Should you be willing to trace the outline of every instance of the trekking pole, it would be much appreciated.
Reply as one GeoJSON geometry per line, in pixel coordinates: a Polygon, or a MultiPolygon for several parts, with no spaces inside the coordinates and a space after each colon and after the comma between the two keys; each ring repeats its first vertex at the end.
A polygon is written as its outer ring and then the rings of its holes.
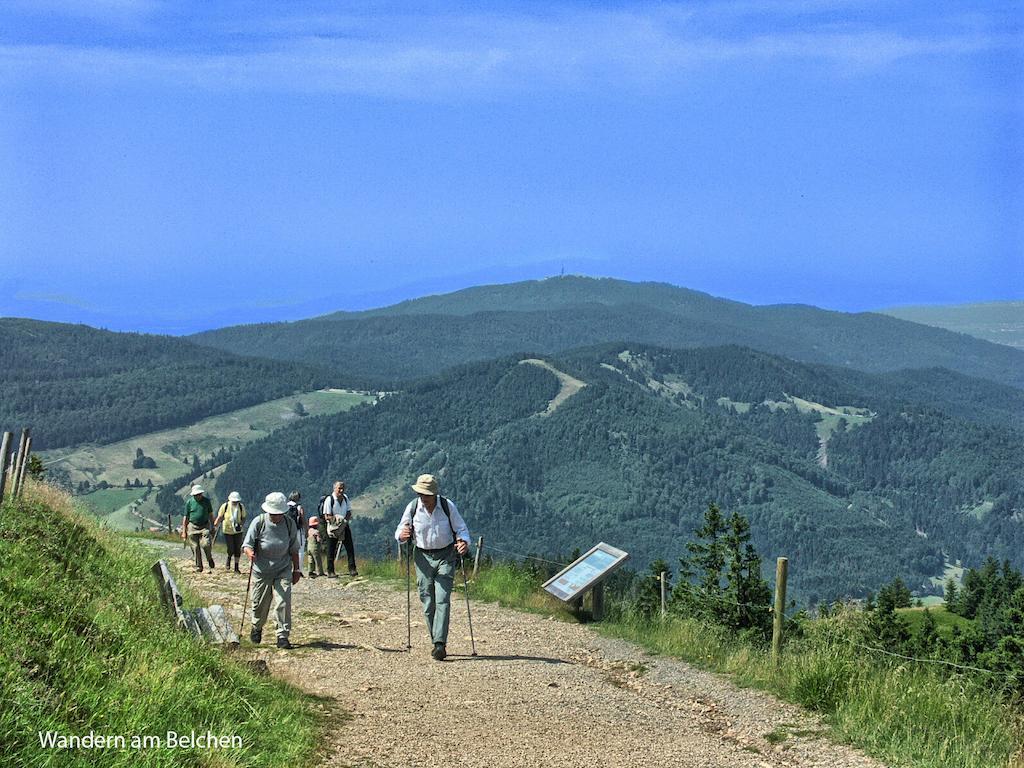
{"type": "Polygon", "coordinates": [[[407,638],[406,651],[411,650],[411,563],[413,546],[411,537],[406,548],[406,570],[407,604],[407,638]]]}
{"type": "Polygon", "coordinates": [[[466,604],[469,629],[471,638],[472,656],[476,658],[475,642],[472,623],[468,587],[468,582],[466,574],[465,557],[460,554],[460,559],[464,585],[464,589],[466,604]]]}
{"type": "Polygon", "coordinates": [[[242,609],[242,616],[238,634],[241,639],[245,618],[248,611],[250,590],[251,586],[254,559],[250,559],[250,564],[247,585],[246,593],[242,609]]]}

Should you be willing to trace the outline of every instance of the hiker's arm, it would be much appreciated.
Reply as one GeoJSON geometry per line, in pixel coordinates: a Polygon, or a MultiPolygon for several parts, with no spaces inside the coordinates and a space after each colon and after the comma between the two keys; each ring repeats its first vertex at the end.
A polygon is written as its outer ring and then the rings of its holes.
{"type": "Polygon", "coordinates": [[[460,554],[465,555],[468,551],[470,540],[470,533],[467,525],[459,512],[455,503],[449,500],[452,526],[454,528],[456,541],[456,547],[460,554]]]}
{"type": "Polygon", "coordinates": [[[401,542],[407,541],[412,536],[412,529],[411,522],[412,516],[411,509],[408,505],[403,513],[403,515],[395,532],[395,539],[401,542]]]}
{"type": "Polygon", "coordinates": [[[243,549],[250,560],[253,560],[255,556],[256,534],[257,525],[251,525],[248,529],[244,538],[243,545],[243,549]]]}

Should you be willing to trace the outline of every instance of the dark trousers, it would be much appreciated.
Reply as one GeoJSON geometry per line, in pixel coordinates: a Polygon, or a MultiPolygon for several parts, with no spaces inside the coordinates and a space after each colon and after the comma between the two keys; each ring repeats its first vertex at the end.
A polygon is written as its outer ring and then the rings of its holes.
{"type": "Polygon", "coordinates": [[[327,537],[328,560],[327,562],[328,574],[335,574],[335,561],[339,553],[340,546],[344,546],[346,552],[348,563],[348,571],[350,575],[355,575],[357,571],[354,548],[354,544],[350,526],[346,525],[344,529],[343,539],[327,537]]]}
{"type": "Polygon", "coordinates": [[[228,560],[232,558],[239,559],[241,554],[241,547],[244,535],[243,533],[229,534],[225,533],[224,536],[228,560]]]}

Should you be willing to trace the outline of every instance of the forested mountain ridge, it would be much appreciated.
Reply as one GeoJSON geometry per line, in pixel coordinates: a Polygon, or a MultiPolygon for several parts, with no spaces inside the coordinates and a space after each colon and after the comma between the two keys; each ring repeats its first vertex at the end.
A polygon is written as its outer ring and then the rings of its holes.
{"type": "Polygon", "coordinates": [[[327,365],[339,371],[348,386],[392,388],[444,367],[527,351],[550,355],[603,342],[626,341],[676,348],[737,344],[803,361],[831,364],[871,372],[940,367],[1024,388],[1024,352],[952,332],[871,313],[847,314],[800,305],[752,306],[669,285],[576,277],[566,277],[496,286],[487,286],[405,302],[388,308],[357,313],[339,313],[303,321],[230,327],[189,337],[200,344],[239,353],[327,365]]]}
{"type": "MultiPolygon", "coordinates": [[[[420,471],[440,474],[443,487],[466,510],[474,533],[517,551],[554,555],[604,539],[630,550],[638,567],[660,556],[674,563],[710,500],[750,517],[755,541],[765,557],[790,556],[794,588],[807,600],[862,594],[899,575],[920,590],[941,574],[947,559],[975,563],[988,554],[1021,562],[1024,462],[1013,449],[1022,432],[998,423],[1000,409],[1018,407],[1013,398],[992,405],[980,422],[964,411],[956,391],[935,402],[914,402],[913,385],[861,373],[807,364],[735,347],[670,351],[631,344],[576,351],[550,364],[588,383],[546,418],[538,418],[560,387],[555,375],[537,366],[517,365],[522,356],[460,367],[414,384],[409,390],[344,414],[305,421],[242,450],[217,483],[218,495],[235,489],[254,499],[272,489],[296,487],[315,499],[337,478],[345,478],[355,497],[382,487],[405,488],[420,471]]],[[[362,547],[375,551],[386,546],[409,491],[383,503],[380,521],[361,519],[356,530],[362,547]]],[[[963,378],[950,373],[925,391],[931,396],[963,378]]],[[[965,387],[997,386],[966,380],[965,387]]]]}
{"type": "Polygon", "coordinates": [[[1024,301],[1001,301],[970,304],[892,307],[878,311],[884,314],[913,322],[939,327],[1024,350],[1024,301]]]}
{"type": "Polygon", "coordinates": [[[9,430],[32,427],[34,449],[49,449],[86,442],[111,442],[145,432],[191,423],[202,418],[271,400],[297,391],[321,388],[334,382],[332,374],[312,366],[245,357],[206,348],[175,337],[105,331],[86,326],[10,318],[0,319],[0,386],[4,387],[0,404],[0,429],[9,430]]]}

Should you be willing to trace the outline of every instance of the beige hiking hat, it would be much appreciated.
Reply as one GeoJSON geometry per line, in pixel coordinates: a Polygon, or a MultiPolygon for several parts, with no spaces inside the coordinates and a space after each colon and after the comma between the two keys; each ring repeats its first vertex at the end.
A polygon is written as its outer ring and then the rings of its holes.
{"type": "Polygon", "coordinates": [[[280,492],[272,492],[266,496],[265,501],[261,506],[263,510],[273,515],[282,515],[286,513],[288,508],[288,501],[286,496],[280,492]]]}
{"type": "Polygon", "coordinates": [[[239,492],[233,490],[228,497],[228,501],[233,502],[241,502],[242,498],[239,492]]]}
{"type": "Polygon", "coordinates": [[[200,485],[194,485],[191,490],[190,495],[195,496],[205,494],[204,488],[200,485]]]}
{"type": "Polygon", "coordinates": [[[415,484],[410,487],[418,494],[433,495],[437,495],[439,490],[439,485],[437,480],[432,474],[424,474],[419,476],[415,484]]]}

